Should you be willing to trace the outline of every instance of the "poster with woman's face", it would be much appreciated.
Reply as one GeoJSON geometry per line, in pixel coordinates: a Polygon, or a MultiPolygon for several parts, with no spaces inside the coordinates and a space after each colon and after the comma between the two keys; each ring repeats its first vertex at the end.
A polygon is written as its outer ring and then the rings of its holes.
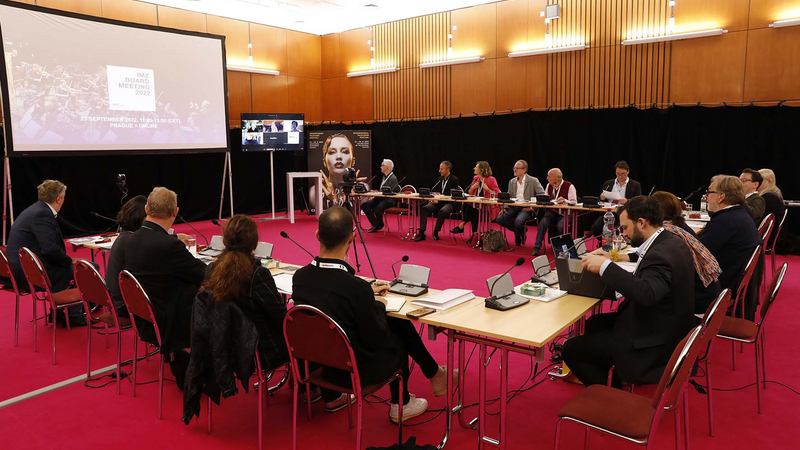
{"type": "Polygon", "coordinates": [[[341,198],[341,184],[344,172],[349,168],[354,168],[358,172],[357,177],[364,181],[368,180],[372,177],[371,150],[371,132],[367,130],[345,131],[330,130],[326,131],[313,131],[308,133],[308,163],[309,171],[320,171],[323,175],[323,184],[326,197],[335,203],[341,198]]]}

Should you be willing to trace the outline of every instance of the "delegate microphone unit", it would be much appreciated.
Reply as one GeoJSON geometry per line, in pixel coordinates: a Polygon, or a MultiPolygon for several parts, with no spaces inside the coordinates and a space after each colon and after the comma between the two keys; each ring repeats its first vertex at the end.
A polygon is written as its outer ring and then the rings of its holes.
{"type": "Polygon", "coordinates": [[[504,311],[518,307],[528,303],[530,300],[515,293],[514,285],[510,274],[508,273],[487,279],[487,287],[491,296],[485,300],[485,306],[486,308],[504,311]]]}
{"type": "Polygon", "coordinates": [[[537,282],[552,286],[558,283],[558,276],[550,267],[550,262],[545,254],[533,259],[532,263],[534,274],[531,279],[532,282],[537,282]]]}
{"type": "Polygon", "coordinates": [[[396,279],[391,282],[389,292],[412,297],[417,297],[428,293],[428,285],[430,274],[430,268],[412,264],[403,264],[396,279]]]}

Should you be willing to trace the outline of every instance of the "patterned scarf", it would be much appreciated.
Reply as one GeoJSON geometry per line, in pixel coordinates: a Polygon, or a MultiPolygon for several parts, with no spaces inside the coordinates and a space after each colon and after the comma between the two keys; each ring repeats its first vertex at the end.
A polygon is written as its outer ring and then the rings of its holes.
{"type": "Polygon", "coordinates": [[[688,232],[681,228],[674,225],[668,221],[664,221],[663,226],[665,230],[682,238],[689,248],[692,254],[694,266],[697,273],[706,288],[719,278],[722,271],[716,259],[706,247],[688,232]]]}

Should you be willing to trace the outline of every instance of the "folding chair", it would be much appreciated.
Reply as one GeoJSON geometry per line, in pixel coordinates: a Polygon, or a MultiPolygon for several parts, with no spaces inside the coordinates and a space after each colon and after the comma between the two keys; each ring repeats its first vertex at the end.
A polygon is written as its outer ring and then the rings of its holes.
{"type": "MultiPolygon", "coordinates": [[[[30,292],[24,289],[20,289],[17,283],[13,269],[7,257],[5,248],[0,246],[0,277],[8,278],[10,285],[3,285],[0,289],[6,292],[10,292],[15,294],[15,323],[14,346],[18,347],[19,323],[19,305],[20,297],[23,296],[30,295],[30,292]]],[[[36,320],[35,314],[33,319],[36,320]]]]}
{"type": "Polygon", "coordinates": [[[704,329],[700,346],[700,353],[698,357],[698,365],[703,361],[707,390],[707,399],[709,427],[709,435],[713,438],[713,400],[709,362],[711,347],[731,302],[731,290],[725,289],[720,294],[715,301],[710,304],[705,313],[702,325],[704,329]]]}

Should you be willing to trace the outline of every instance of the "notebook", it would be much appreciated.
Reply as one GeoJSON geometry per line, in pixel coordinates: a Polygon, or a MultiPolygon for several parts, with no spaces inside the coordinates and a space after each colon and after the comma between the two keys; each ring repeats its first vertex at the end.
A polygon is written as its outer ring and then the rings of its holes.
{"type": "Polygon", "coordinates": [[[445,310],[474,298],[473,291],[460,289],[448,289],[411,301],[412,303],[420,306],[432,308],[438,310],[445,310]]]}
{"type": "Polygon", "coordinates": [[[403,297],[385,296],[386,304],[386,312],[399,312],[403,307],[406,301],[407,300],[403,297]]]}

